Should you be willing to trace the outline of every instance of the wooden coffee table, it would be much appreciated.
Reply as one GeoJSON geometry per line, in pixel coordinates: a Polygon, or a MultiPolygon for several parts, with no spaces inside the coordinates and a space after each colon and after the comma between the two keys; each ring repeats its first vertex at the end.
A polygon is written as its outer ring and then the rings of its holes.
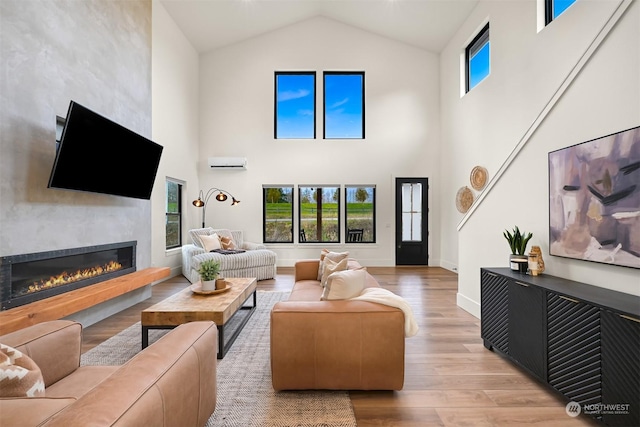
{"type": "Polygon", "coordinates": [[[256,278],[225,278],[230,285],[230,290],[221,293],[205,295],[196,294],[189,287],[146,309],[141,312],[142,336],[142,349],[146,348],[148,344],[148,330],[153,329],[172,329],[186,322],[207,320],[212,321],[217,325],[218,333],[218,359],[222,359],[256,309],[256,278]],[[237,322],[229,322],[240,310],[247,311],[244,317],[237,322]],[[230,323],[235,323],[230,335],[225,344],[225,333],[230,323]],[[243,304],[253,295],[253,306],[247,306],[243,304]]]}

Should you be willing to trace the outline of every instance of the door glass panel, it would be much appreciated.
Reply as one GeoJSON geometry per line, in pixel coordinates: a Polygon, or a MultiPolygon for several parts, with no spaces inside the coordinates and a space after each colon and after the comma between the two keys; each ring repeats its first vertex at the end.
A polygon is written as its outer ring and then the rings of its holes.
{"type": "Polygon", "coordinates": [[[422,185],[419,183],[413,183],[412,186],[413,193],[412,196],[412,212],[421,212],[422,200],[421,201],[422,191],[422,185]]]}
{"type": "Polygon", "coordinates": [[[410,212],[411,210],[411,202],[412,184],[408,183],[403,183],[402,186],[402,212],[410,212]]]}
{"type": "Polygon", "coordinates": [[[403,213],[402,216],[402,240],[404,241],[408,241],[412,240],[411,237],[412,233],[411,226],[411,214],[409,213],[403,213]]]}
{"type": "Polygon", "coordinates": [[[402,183],[402,241],[421,241],[421,237],[422,233],[421,228],[421,222],[422,214],[421,210],[422,206],[422,183],[402,183]]]}
{"type": "Polygon", "coordinates": [[[421,213],[413,213],[412,216],[412,236],[411,240],[414,241],[421,241],[421,236],[422,232],[421,227],[421,221],[422,217],[421,213]]]}

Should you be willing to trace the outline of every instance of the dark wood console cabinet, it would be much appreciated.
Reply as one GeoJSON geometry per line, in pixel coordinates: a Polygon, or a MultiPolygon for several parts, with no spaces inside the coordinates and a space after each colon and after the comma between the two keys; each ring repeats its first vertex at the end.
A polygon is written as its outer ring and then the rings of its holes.
{"type": "Polygon", "coordinates": [[[481,332],[485,347],[499,352],[566,397],[568,401],[580,403],[583,411],[607,425],[616,426],[640,426],[640,297],[609,290],[548,275],[532,276],[515,272],[507,268],[482,268],[481,273],[481,332]]]}

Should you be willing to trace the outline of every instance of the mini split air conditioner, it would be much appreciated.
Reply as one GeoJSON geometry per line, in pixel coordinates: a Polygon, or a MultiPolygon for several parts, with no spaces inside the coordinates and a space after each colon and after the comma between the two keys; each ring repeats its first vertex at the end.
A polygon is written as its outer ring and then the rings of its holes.
{"type": "Polygon", "coordinates": [[[208,160],[208,164],[210,168],[215,169],[246,169],[247,161],[246,157],[209,157],[208,160]]]}

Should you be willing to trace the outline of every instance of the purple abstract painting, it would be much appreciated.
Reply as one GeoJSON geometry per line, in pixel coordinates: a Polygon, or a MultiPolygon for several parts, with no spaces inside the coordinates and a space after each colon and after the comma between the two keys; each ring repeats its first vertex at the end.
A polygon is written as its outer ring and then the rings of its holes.
{"type": "Polygon", "coordinates": [[[558,150],[549,153],[549,234],[550,254],[565,257],[636,268],[640,268],[640,126],[610,135],[558,150]]]}

